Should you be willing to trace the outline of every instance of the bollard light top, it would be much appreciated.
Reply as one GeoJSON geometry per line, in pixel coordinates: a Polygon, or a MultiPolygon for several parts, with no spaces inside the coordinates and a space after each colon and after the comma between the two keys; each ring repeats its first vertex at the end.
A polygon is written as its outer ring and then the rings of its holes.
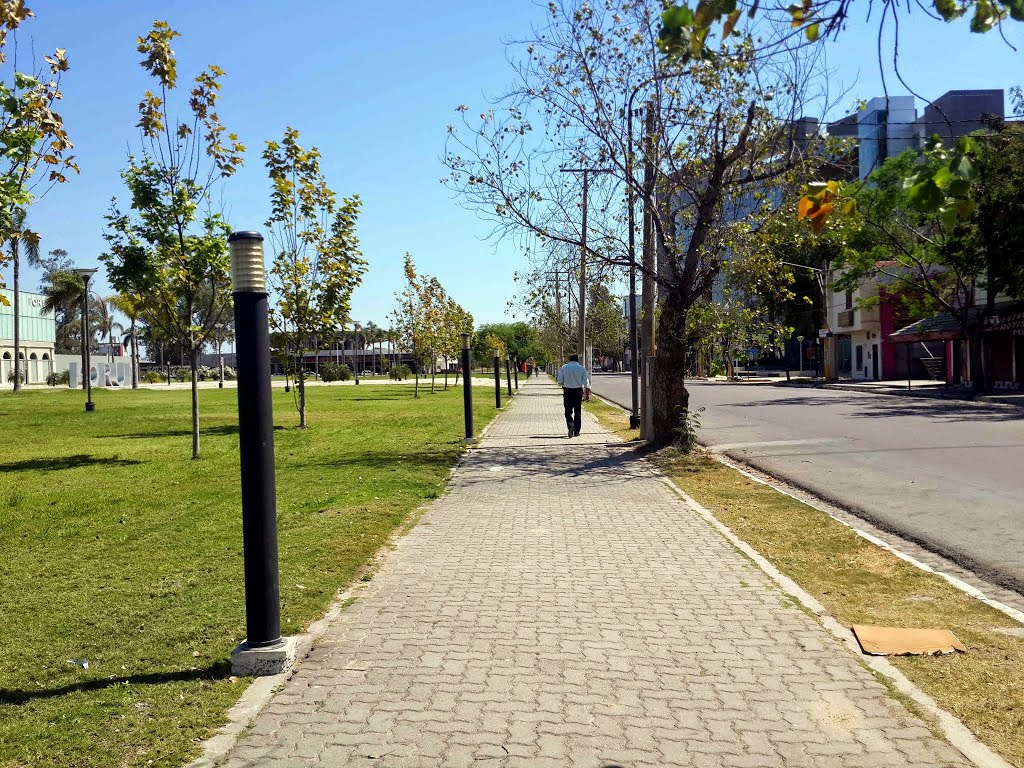
{"type": "Polygon", "coordinates": [[[257,231],[234,231],[229,235],[228,240],[229,243],[241,240],[252,240],[263,241],[263,236],[257,231]]]}
{"type": "Polygon", "coordinates": [[[470,338],[471,334],[467,332],[462,332],[460,335],[462,342],[462,349],[470,349],[470,338]]]}
{"type": "Polygon", "coordinates": [[[230,253],[230,275],[233,293],[267,293],[267,288],[262,245],[263,237],[258,231],[238,231],[231,233],[228,238],[230,253]]]}

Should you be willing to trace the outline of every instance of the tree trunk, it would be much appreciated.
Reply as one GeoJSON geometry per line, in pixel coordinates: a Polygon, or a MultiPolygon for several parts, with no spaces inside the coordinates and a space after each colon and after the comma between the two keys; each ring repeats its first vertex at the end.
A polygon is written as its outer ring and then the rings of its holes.
{"type": "Polygon", "coordinates": [[[649,441],[657,446],[669,445],[676,440],[681,421],[688,408],[689,394],[685,386],[686,363],[685,314],[670,298],[661,309],[656,336],[663,342],[658,344],[651,381],[652,434],[649,441]]]}
{"type": "Polygon", "coordinates": [[[199,422],[198,375],[199,351],[197,346],[190,351],[191,391],[192,421],[192,459],[198,459],[200,455],[199,422]]]}
{"type": "Polygon", "coordinates": [[[299,412],[300,418],[299,428],[302,429],[306,428],[305,399],[305,373],[304,366],[300,366],[296,373],[296,381],[298,393],[299,412]]]}
{"type": "Polygon", "coordinates": [[[20,261],[15,239],[12,243],[13,281],[13,339],[14,345],[13,366],[13,388],[15,392],[21,391],[22,387],[21,377],[22,369],[20,358],[20,261]]]}

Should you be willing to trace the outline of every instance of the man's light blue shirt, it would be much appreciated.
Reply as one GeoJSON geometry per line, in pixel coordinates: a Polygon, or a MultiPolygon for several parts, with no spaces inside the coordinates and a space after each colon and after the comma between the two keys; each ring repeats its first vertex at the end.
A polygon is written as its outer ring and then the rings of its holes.
{"type": "Polygon", "coordinates": [[[566,388],[572,388],[581,389],[590,386],[590,376],[586,369],[581,363],[574,361],[570,361],[561,367],[557,376],[557,383],[566,388]]]}

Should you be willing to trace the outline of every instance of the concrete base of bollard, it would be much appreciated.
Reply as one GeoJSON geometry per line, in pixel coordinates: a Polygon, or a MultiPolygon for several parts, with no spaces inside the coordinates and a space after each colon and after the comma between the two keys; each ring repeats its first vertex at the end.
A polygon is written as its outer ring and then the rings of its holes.
{"type": "Polygon", "coordinates": [[[297,637],[283,637],[279,644],[268,647],[251,648],[246,641],[236,647],[232,653],[232,674],[238,676],[267,676],[280,674],[289,670],[295,662],[297,641],[297,637]]]}
{"type": "Polygon", "coordinates": [[[473,445],[477,443],[478,442],[476,438],[464,438],[463,441],[462,441],[464,445],[473,445]]]}

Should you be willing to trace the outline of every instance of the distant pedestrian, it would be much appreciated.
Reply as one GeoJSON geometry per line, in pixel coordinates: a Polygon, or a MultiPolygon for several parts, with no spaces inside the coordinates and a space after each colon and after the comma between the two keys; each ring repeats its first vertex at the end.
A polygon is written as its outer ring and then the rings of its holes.
{"type": "Polygon", "coordinates": [[[590,389],[590,374],[580,362],[577,354],[571,354],[568,362],[560,368],[557,377],[557,381],[563,388],[563,401],[568,437],[570,438],[580,435],[582,402],[585,396],[589,401],[590,389]]]}

